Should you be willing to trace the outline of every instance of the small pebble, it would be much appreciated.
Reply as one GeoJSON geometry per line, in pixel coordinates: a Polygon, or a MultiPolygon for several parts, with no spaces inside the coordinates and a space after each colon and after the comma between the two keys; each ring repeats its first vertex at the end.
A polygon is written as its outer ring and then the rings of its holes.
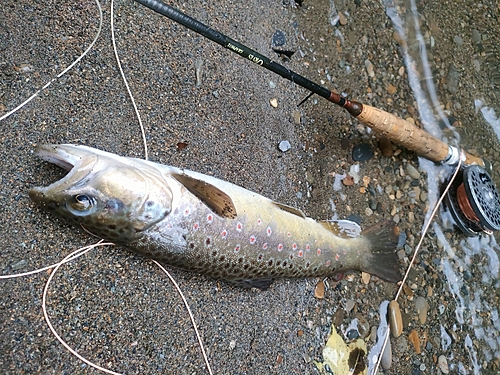
{"type": "Polygon", "coordinates": [[[385,348],[381,358],[381,362],[380,362],[383,369],[387,370],[391,367],[392,361],[392,355],[391,340],[388,340],[385,348]]]}
{"type": "Polygon", "coordinates": [[[448,68],[448,72],[446,80],[447,90],[449,93],[453,95],[457,93],[458,89],[459,74],[454,64],[452,62],[448,68]]]}
{"type": "Polygon", "coordinates": [[[301,122],[301,114],[298,110],[294,109],[296,110],[293,110],[293,119],[295,124],[300,124],[301,122]]]}
{"type": "Polygon", "coordinates": [[[416,298],[415,303],[417,312],[419,316],[419,319],[421,324],[425,324],[427,318],[427,314],[429,306],[425,298],[420,296],[416,298]]]}
{"type": "Polygon", "coordinates": [[[395,93],[396,93],[397,89],[394,85],[390,84],[389,85],[387,88],[387,92],[390,96],[391,95],[395,93]]]}
{"type": "Polygon", "coordinates": [[[276,30],[272,37],[272,43],[274,47],[280,47],[285,45],[286,41],[286,37],[283,31],[279,30],[276,30]]]}
{"type": "Polygon", "coordinates": [[[373,78],[375,75],[375,74],[374,70],[373,65],[369,59],[365,60],[365,64],[366,70],[369,76],[369,77],[373,78]]]}
{"type": "Polygon", "coordinates": [[[346,186],[352,186],[354,183],[354,178],[352,176],[348,175],[346,175],[345,178],[342,179],[342,183],[346,186]]]}
{"type": "Polygon", "coordinates": [[[461,37],[457,35],[455,36],[454,37],[454,41],[457,45],[461,45],[463,44],[463,40],[462,37],[461,37]]]}
{"type": "Polygon", "coordinates": [[[352,153],[352,156],[353,160],[358,161],[365,161],[369,160],[374,156],[374,152],[369,144],[365,143],[364,143],[354,146],[352,153]]]}
{"type": "Polygon", "coordinates": [[[398,302],[394,300],[392,300],[389,304],[389,324],[392,335],[396,338],[400,336],[402,332],[403,326],[402,317],[398,302]]]}
{"type": "Polygon", "coordinates": [[[280,142],[278,147],[280,151],[285,152],[291,149],[291,145],[288,140],[284,140],[280,142]]]}
{"type": "Polygon", "coordinates": [[[379,148],[381,152],[382,156],[387,157],[387,158],[393,156],[393,150],[392,143],[389,139],[385,138],[381,138],[379,141],[379,148]]]}
{"type": "Polygon", "coordinates": [[[346,334],[347,338],[350,340],[354,340],[358,338],[359,336],[359,332],[355,329],[350,329],[346,334]]]}
{"type": "Polygon", "coordinates": [[[371,275],[368,273],[362,272],[361,275],[362,281],[365,285],[369,283],[370,281],[371,275]]]}
{"type": "Polygon", "coordinates": [[[322,279],[316,285],[314,292],[314,294],[316,298],[320,299],[324,298],[325,290],[325,285],[322,279]]]}
{"type": "Polygon", "coordinates": [[[278,104],[277,100],[276,98],[272,98],[271,100],[270,98],[270,104],[273,108],[277,108],[278,104]]]}
{"type": "Polygon", "coordinates": [[[475,43],[480,43],[481,41],[481,35],[478,30],[474,29],[473,31],[472,29],[472,41],[475,43]]]}
{"type": "Polygon", "coordinates": [[[346,303],[345,308],[347,312],[351,311],[354,307],[355,303],[353,300],[347,300],[346,303]]]}
{"type": "Polygon", "coordinates": [[[418,180],[420,177],[420,173],[413,165],[409,164],[407,164],[406,169],[406,173],[413,179],[414,179],[418,180]]]}
{"type": "Polygon", "coordinates": [[[347,19],[345,15],[344,16],[343,12],[339,12],[338,14],[339,18],[339,21],[340,25],[345,26],[347,23],[347,19]]]}
{"type": "Polygon", "coordinates": [[[416,330],[412,330],[409,335],[408,338],[410,342],[412,342],[413,345],[417,354],[420,354],[421,352],[420,339],[418,334],[416,330]]]}
{"type": "Polygon", "coordinates": [[[425,203],[426,201],[427,203],[428,195],[426,192],[423,192],[420,194],[420,198],[421,202],[425,203]]]}
{"type": "Polygon", "coordinates": [[[437,366],[443,374],[447,374],[449,373],[449,369],[446,357],[444,355],[440,355],[438,358],[438,361],[437,366]]]}

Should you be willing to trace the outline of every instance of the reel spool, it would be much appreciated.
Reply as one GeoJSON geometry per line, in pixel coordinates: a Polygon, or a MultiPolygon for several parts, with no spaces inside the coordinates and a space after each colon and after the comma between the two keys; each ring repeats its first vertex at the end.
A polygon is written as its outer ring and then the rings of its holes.
{"type": "Polygon", "coordinates": [[[482,232],[487,234],[491,234],[495,231],[500,230],[500,196],[490,175],[481,167],[477,165],[473,165],[463,168],[462,172],[457,175],[445,198],[445,203],[448,208],[458,227],[468,236],[475,236],[482,232]]]}

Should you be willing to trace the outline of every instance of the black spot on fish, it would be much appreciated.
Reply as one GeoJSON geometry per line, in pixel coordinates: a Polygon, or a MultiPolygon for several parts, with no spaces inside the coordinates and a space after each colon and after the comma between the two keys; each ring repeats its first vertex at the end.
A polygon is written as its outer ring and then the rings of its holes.
{"type": "Polygon", "coordinates": [[[191,242],[189,245],[189,246],[192,250],[195,246],[194,243],[191,242]]]}
{"type": "Polygon", "coordinates": [[[242,263],[243,262],[243,258],[241,257],[239,258],[238,259],[238,263],[242,263]]]}
{"type": "Polygon", "coordinates": [[[211,255],[214,257],[216,257],[218,253],[217,252],[215,249],[214,251],[212,251],[211,255]]]}
{"type": "Polygon", "coordinates": [[[107,200],[104,206],[105,209],[110,211],[112,213],[118,212],[124,208],[124,206],[123,202],[117,199],[113,198],[108,200],[107,200]]]}
{"type": "Polygon", "coordinates": [[[154,206],[155,202],[150,200],[146,202],[146,206],[149,207],[150,207],[154,206]]]}
{"type": "Polygon", "coordinates": [[[108,227],[109,229],[114,230],[118,227],[114,224],[109,224],[108,227]]]}
{"type": "Polygon", "coordinates": [[[223,255],[221,256],[220,256],[219,260],[220,262],[224,262],[225,260],[225,256],[223,255]]]}
{"type": "Polygon", "coordinates": [[[306,262],[305,267],[308,268],[310,267],[310,262],[306,262]]]}
{"type": "Polygon", "coordinates": [[[250,265],[248,264],[246,264],[242,267],[246,270],[248,269],[250,265]]]}
{"type": "Polygon", "coordinates": [[[205,242],[208,247],[211,243],[211,241],[210,237],[207,237],[205,241],[205,242]]]}
{"type": "Polygon", "coordinates": [[[283,261],[282,266],[283,268],[287,266],[287,261],[283,261]]]}
{"type": "Polygon", "coordinates": [[[272,266],[273,264],[273,259],[270,259],[268,262],[268,266],[272,266]]]}
{"type": "Polygon", "coordinates": [[[259,254],[258,256],[258,260],[262,260],[263,258],[263,254],[259,254]]]}
{"type": "Polygon", "coordinates": [[[293,254],[290,254],[289,258],[292,260],[294,258],[293,254]]]}

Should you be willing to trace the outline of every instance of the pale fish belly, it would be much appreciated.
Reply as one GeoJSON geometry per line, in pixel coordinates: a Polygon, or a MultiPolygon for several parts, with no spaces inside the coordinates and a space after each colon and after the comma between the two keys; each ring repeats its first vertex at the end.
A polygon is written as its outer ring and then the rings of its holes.
{"type": "Polygon", "coordinates": [[[183,199],[182,203],[163,221],[148,231],[139,243],[127,245],[139,252],[179,268],[205,274],[217,279],[221,279],[245,286],[262,286],[261,280],[268,284],[267,280],[278,278],[296,278],[334,275],[338,271],[346,269],[359,269],[359,260],[363,253],[364,238],[346,239],[335,236],[312,219],[300,217],[271,206],[267,200],[250,200],[249,204],[240,204],[237,210],[242,213],[233,219],[219,217],[198,200],[183,199]]]}

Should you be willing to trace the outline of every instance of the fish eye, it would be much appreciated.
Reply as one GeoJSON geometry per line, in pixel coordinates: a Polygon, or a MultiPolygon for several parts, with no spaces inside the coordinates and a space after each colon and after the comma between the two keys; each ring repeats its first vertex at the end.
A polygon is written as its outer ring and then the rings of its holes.
{"type": "Polygon", "coordinates": [[[95,199],[85,194],[77,194],[71,198],[67,205],[68,210],[75,215],[80,216],[88,214],[95,205],[95,199]]]}

